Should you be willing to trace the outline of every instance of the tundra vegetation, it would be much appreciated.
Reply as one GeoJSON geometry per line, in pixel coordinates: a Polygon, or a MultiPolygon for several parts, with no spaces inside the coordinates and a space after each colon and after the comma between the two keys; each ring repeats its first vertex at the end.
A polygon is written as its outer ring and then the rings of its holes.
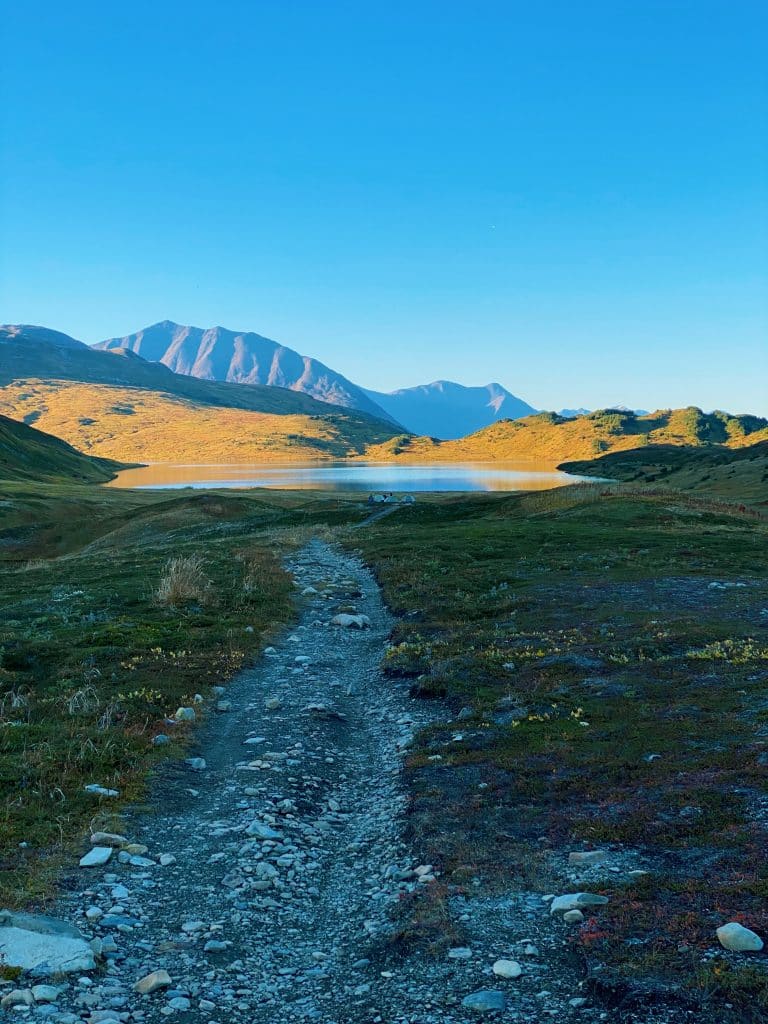
{"type": "Polygon", "coordinates": [[[408,679],[415,697],[440,701],[445,722],[422,733],[406,764],[411,797],[408,825],[443,881],[403,910],[399,938],[438,952],[457,937],[447,899],[477,878],[490,888],[548,892],[573,851],[604,850],[645,875],[623,871],[598,886],[609,902],[570,929],[563,956],[578,959],[593,990],[607,1001],[659,998],[726,1001],[756,1018],[768,1008],[768,973],[763,955],[733,957],[718,948],[715,929],[735,920],[768,937],[766,682],[768,678],[768,524],[759,506],[644,485],[583,486],[519,495],[433,496],[355,531],[369,511],[357,497],[303,492],[130,492],[79,484],[15,480],[0,484],[0,903],[41,907],[55,890],[57,870],[88,828],[115,829],[123,802],[141,802],[148,773],[161,757],[181,757],[191,725],[166,722],[176,709],[228,680],[294,613],[292,584],[281,566],[281,554],[317,531],[361,552],[374,568],[398,622],[384,665],[390,674],[408,679]],[[84,790],[93,782],[121,794],[111,801],[84,790]]]}

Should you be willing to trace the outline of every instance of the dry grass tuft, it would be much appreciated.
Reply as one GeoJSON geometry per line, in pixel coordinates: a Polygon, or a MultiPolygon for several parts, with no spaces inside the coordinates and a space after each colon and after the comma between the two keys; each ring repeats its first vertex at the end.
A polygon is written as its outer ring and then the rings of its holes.
{"type": "Polygon", "coordinates": [[[205,604],[210,597],[211,581],[205,574],[203,559],[197,555],[175,557],[167,562],[155,595],[157,602],[169,606],[176,607],[190,603],[205,604]]]}

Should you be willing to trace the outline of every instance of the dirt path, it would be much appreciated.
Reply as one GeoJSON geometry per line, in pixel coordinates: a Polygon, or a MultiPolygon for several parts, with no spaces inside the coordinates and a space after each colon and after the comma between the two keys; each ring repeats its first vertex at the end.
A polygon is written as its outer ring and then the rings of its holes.
{"type": "Polygon", "coordinates": [[[507,1021],[605,1019],[579,994],[577,977],[562,968],[563,935],[553,932],[541,894],[520,893],[501,899],[476,891],[454,899],[453,912],[466,931],[466,948],[448,956],[401,955],[390,942],[392,906],[406,894],[433,882],[430,868],[401,839],[406,795],[400,778],[402,752],[428,712],[399,684],[381,676],[379,665],[392,624],[372,575],[356,560],[314,540],[290,563],[305,605],[298,625],[226,689],[221,712],[209,715],[193,754],[206,762],[170,766],[158,781],[151,801],[156,813],[131,816],[125,824],[131,841],[141,844],[130,864],[115,855],[106,866],[78,870],[62,914],[102,941],[108,963],[106,976],[69,982],[48,1015],[57,1024],[158,1021],[171,1017],[208,1024],[317,1021],[321,1024],[464,1024],[486,1014],[461,1005],[466,996],[487,989],[503,994],[506,1008],[486,1015],[507,1021]],[[133,993],[134,982],[155,970],[167,970],[173,983],[149,996],[133,993]],[[371,627],[360,630],[333,625],[329,620],[344,606],[367,617],[371,627]],[[493,976],[491,966],[499,957],[521,961],[522,977],[513,980],[493,976]],[[174,860],[161,866],[161,854],[174,860]]]}

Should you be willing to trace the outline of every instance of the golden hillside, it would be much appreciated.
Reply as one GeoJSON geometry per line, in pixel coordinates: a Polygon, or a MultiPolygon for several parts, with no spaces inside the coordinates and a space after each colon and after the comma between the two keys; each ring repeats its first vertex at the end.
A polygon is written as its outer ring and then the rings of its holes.
{"type": "Polygon", "coordinates": [[[551,413],[542,413],[513,421],[503,420],[464,438],[452,441],[439,441],[431,438],[403,436],[369,447],[366,458],[388,461],[423,462],[499,461],[530,460],[540,464],[554,466],[566,460],[590,459],[608,452],[627,450],[652,445],[722,446],[735,449],[768,439],[768,420],[750,416],[734,416],[718,412],[707,414],[696,408],[665,410],[642,416],[618,410],[605,410],[570,419],[551,413]]]}
{"type": "MultiPolygon", "coordinates": [[[[281,414],[205,404],[167,392],[66,380],[29,380],[17,380],[0,388],[0,413],[60,437],[87,454],[133,462],[254,462],[344,458],[362,453],[369,442],[381,442],[393,433],[387,425],[350,410],[322,405],[303,396],[296,396],[315,408],[329,411],[320,415],[301,412],[281,414]]],[[[282,389],[262,389],[282,393],[282,389]]]]}

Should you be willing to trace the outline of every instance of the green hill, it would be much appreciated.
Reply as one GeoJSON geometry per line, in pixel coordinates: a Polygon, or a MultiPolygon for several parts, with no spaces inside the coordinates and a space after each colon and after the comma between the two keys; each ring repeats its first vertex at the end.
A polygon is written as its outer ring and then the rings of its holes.
{"type": "Polygon", "coordinates": [[[659,445],[610,453],[596,459],[562,463],[558,468],[568,472],[602,477],[641,484],[667,484],[675,488],[751,502],[768,503],[768,440],[738,448],[659,445]]]}
{"type": "Polygon", "coordinates": [[[123,465],[109,460],[90,457],[79,452],[61,439],[0,415],[0,480],[36,480],[52,482],[77,482],[98,483],[110,480],[123,465]]]}

